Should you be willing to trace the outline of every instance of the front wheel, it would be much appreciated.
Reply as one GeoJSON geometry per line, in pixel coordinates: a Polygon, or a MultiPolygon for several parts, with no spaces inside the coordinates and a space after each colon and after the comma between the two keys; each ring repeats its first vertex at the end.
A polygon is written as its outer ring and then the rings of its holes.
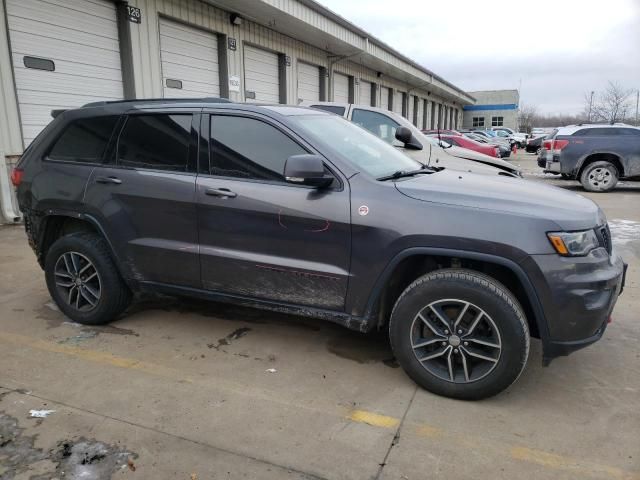
{"type": "Polygon", "coordinates": [[[616,185],[618,181],[618,170],[613,164],[607,161],[597,161],[586,166],[583,170],[580,177],[580,181],[585,190],[593,192],[607,192],[612,190],[616,185]]]}
{"type": "Polygon", "coordinates": [[[400,296],[393,310],[390,322],[390,335],[391,345],[398,362],[414,381],[427,390],[443,396],[461,399],[476,400],[492,396],[504,390],[516,380],[523,370],[528,357],[530,338],[526,318],[517,300],[509,290],[493,278],[475,271],[460,269],[446,269],[429,273],[413,282],[400,296]]]}

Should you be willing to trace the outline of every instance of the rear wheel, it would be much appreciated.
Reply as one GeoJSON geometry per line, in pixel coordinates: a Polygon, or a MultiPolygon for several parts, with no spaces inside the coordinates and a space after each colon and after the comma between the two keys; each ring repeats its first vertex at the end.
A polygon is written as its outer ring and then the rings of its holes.
{"type": "Polygon", "coordinates": [[[53,299],[64,314],[73,321],[84,324],[95,325],[107,323],[113,320],[126,309],[131,299],[131,292],[122,280],[112,259],[106,244],[100,236],[90,233],[82,233],[65,236],[59,239],[50,247],[45,260],[45,275],[48,289],[53,299]]]}
{"type": "Polygon", "coordinates": [[[614,164],[607,161],[597,161],[586,166],[583,170],[580,177],[580,181],[585,190],[593,192],[608,192],[615,188],[618,181],[618,171],[614,164]]]}
{"type": "Polygon", "coordinates": [[[411,378],[422,387],[436,394],[454,398],[474,400],[488,397],[503,391],[518,378],[525,366],[529,350],[529,331],[523,311],[514,296],[501,284],[489,276],[469,270],[447,269],[430,273],[413,282],[402,294],[395,305],[390,322],[390,339],[393,350],[400,364],[411,378]]]}

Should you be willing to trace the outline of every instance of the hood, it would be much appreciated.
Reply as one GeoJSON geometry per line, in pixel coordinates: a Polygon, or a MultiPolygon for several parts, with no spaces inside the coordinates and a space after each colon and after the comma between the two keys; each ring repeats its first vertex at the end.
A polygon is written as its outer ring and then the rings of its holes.
{"type": "Polygon", "coordinates": [[[437,173],[412,177],[394,182],[397,190],[407,196],[421,201],[479,209],[497,211],[523,216],[534,217],[555,222],[561,230],[569,231],[593,228],[606,222],[603,214],[594,202],[573,192],[527,180],[509,177],[479,175],[471,173],[444,170],[437,173]]]}
{"type": "Polygon", "coordinates": [[[483,163],[487,165],[493,166],[509,172],[517,172],[521,173],[521,168],[511,163],[501,159],[487,155],[468,149],[456,146],[451,146],[450,148],[444,149],[440,147],[434,148],[434,153],[435,155],[442,153],[465,159],[483,163]]]}

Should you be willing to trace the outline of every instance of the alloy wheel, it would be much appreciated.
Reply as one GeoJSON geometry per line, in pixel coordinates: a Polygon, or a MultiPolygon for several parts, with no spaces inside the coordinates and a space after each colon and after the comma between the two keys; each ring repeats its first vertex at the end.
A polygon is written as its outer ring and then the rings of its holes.
{"type": "Polygon", "coordinates": [[[500,333],[494,321],[484,310],[469,302],[457,299],[443,299],[431,303],[418,312],[412,323],[411,330],[411,344],[415,357],[428,372],[443,380],[454,383],[469,383],[479,380],[489,374],[498,364],[502,350],[500,333]]]}
{"type": "Polygon", "coordinates": [[[99,273],[93,263],[85,255],[72,251],[62,253],[56,262],[54,270],[56,288],[61,295],[62,299],[70,306],[79,311],[86,312],[93,310],[97,305],[101,297],[101,281],[99,273]]]}

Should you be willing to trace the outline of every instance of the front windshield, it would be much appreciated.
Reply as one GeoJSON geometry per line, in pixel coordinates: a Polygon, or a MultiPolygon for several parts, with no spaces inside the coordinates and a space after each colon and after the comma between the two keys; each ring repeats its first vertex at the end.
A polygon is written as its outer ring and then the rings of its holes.
{"type": "Polygon", "coordinates": [[[303,115],[289,118],[325,148],[344,158],[357,168],[377,178],[392,174],[398,171],[411,171],[421,168],[422,164],[410,158],[389,144],[362,128],[340,117],[329,115],[303,115]]]}

